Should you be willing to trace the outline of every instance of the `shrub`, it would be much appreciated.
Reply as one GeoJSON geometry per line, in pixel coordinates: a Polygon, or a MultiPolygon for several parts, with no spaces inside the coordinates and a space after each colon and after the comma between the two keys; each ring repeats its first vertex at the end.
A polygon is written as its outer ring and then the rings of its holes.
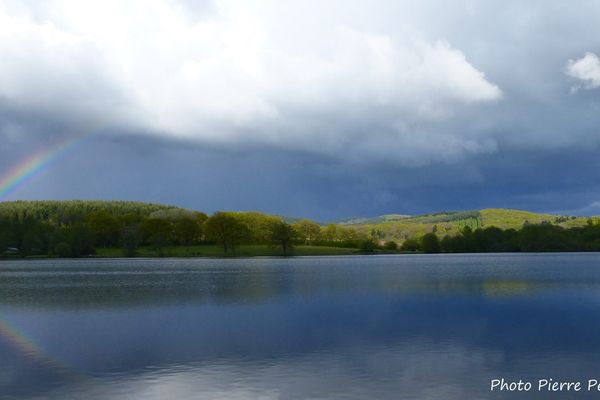
{"type": "Polygon", "coordinates": [[[367,240],[362,241],[359,248],[362,253],[373,253],[376,247],[376,243],[371,239],[367,239],[367,240]]]}
{"type": "Polygon", "coordinates": [[[420,246],[419,241],[413,238],[409,238],[404,241],[401,246],[401,250],[404,251],[415,252],[419,250],[420,246]]]}
{"type": "Polygon", "coordinates": [[[394,241],[387,241],[384,245],[384,249],[387,250],[394,251],[398,249],[398,244],[394,241]]]}
{"type": "Polygon", "coordinates": [[[56,245],[54,249],[54,253],[59,257],[64,258],[72,257],[72,250],[68,243],[64,242],[61,242],[56,245]]]}
{"type": "Polygon", "coordinates": [[[424,235],[421,239],[420,248],[425,253],[440,253],[440,242],[437,236],[433,233],[429,233],[424,235]]]}

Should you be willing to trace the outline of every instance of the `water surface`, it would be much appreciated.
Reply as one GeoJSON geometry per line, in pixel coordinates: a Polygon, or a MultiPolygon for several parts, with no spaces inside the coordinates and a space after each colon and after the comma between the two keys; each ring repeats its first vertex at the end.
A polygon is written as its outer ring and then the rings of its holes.
{"type": "Polygon", "coordinates": [[[583,381],[600,376],[600,254],[523,254],[314,257],[283,259],[161,259],[0,261],[0,399],[27,399],[369,399],[599,398],[600,392],[567,394],[489,392],[490,380],[497,378],[532,380],[546,378],[583,381]]]}

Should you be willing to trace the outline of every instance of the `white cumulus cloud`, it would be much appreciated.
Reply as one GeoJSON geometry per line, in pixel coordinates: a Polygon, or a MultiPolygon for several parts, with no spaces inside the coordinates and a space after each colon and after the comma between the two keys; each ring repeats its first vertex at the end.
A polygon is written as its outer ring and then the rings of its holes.
{"type": "Polygon", "coordinates": [[[576,79],[579,82],[573,87],[575,90],[580,88],[587,89],[592,89],[600,87],[600,60],[596,54],[587,51],[584,56],[578,59],[568,61],[566,69],[566,74],[571,77],[576,79]]]}
{"type": "MultiPolygon", "coordinates": [[[[429,160],[437,157],[450,158],[495,148],[489,138],[463,137],[444,130],[431,130],[428,125],[451,119],[455,113],[467,107],[499,99],[503,93],[461,51],[442,38],[430,40],[409,29],[385,31],[360,27],[351,20],[338,20],[335,24],[311,26],[312,8],[288,18],[290,35],[281,37],[280,22],[247,2],[222,0],[192,9],[186,2],[173,0],[92,1],[68,0],[49,0],[42,3],[0,0],[0,105],[71,119],[76,118],[94,118],[152,133],[204,142],[231,143],[264,143],[339,156],[343,154],[365,152],[375,157],[429,160]],[[440,154],[438,146],[428,147],[423,143],[440,143],[449,155],[440,154]],[[293,33],[305,29],[306,35],[293,33]]],[[[580,60],[569,66],[597,84],[600,77],[579,66],[580,60]]]]}

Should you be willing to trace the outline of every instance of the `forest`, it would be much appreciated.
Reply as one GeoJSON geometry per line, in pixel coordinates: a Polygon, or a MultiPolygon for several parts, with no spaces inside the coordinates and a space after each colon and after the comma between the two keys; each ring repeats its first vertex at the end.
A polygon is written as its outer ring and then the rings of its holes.
{"type": "Polygon", "coordinates": [[[356,224],[321,224],[308,219],[288,220],[284,217],[255,212],[218,211],[211,215],[174,206],[139,202],[70,200],[72,201],[17,201],[0,203],[0,253],[2,257],[175,256],[204,256],[293,255],[414,252],[427,253],[439,253],[570,251],[600,251],[600,221],[589,219],[571,226],[562,225],[575,219],[563,217],[532,222],[525,220],[520,228],[502,228],[483,224],[479,215],[472,212],[449,213],[431,215],[414,217],[412,224],[422,223],[423,227],[412,236],[391,237],[383,233],[382,225],[356,224]],[[459,221],[453,231],[438,228],[439,221],[459,221]]]}

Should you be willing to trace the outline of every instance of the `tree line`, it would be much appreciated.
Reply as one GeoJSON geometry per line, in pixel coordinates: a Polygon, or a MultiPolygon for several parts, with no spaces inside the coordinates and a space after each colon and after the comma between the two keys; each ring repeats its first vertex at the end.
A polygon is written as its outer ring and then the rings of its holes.
{"type": "Polygon", "coordinates": [[[586,226],[566,228],[548,223],[538,224],[526,224],[520,229],[500,229],[495,227],[475,228],[466,225],[457,235],[443,235],[435,230],[420,237],[407,238],[403,241],[385,240],[382,231],[338,224],[321,225],[309,219],[287,221],[281,217],[257,212],[216,212],[210,216],[205,213],[165,205],[118,201],[18,201],[0,203],[0,256],[42,256],[77,257],[93,255],[99,248],[121,248],[124,256],[135,256],[141,247],[151,248],[158,255],[163,255],[170,246],[219,245],[224,255],[235,255],[240,245],[262,245],[277,246],[284,257],[293,254],[295,245],[322,246],[351,248],[363,253],[400,251],[409,252],[438,253],[563,251],[600,251],[600,223],[594,223],[590,220],[586,226]]]}
{"type": "Polygon", "coordinates": [[[331,224],[323,227],[307,218],[290,223],[280,217],[256,212],[217,212],[210,216],[205,213],[175,207],[134,202],[84,201],[18,201],[0,203],[0,254],[29,256],[40,255],[52,255],[62,257],[76,257],[94,255],[97,248],[121,248],[125,256],[134,256],[141,246],[151,247],[159,255],[164,255],[164,250],[170,246],[219,245],[225,255],[234,255],[239,245],[252,244],[278,246],[284,256],[292,254],[294,245],[328,246],[358,248],[371,239],[351,228],[331,224]]]}
{"type": "Polygon", "coordinates": [[[409,252],[438,253],[475,253],[498,252],[557,252],[580,251],[600,251],[600,223],[593,223],[590,219],[586,225],[581,227],[566,228],[548,223],[536,224],[524,224],[520,230],[510,229],[503,230],[496,227],[481,228],[473,230],[468,226],[462,229],[459,234],[452,236],[446,235],[440,239],[435,233],[428,233],[419,238],[406,239],[401,246],[401,250],[409,252]]]}

